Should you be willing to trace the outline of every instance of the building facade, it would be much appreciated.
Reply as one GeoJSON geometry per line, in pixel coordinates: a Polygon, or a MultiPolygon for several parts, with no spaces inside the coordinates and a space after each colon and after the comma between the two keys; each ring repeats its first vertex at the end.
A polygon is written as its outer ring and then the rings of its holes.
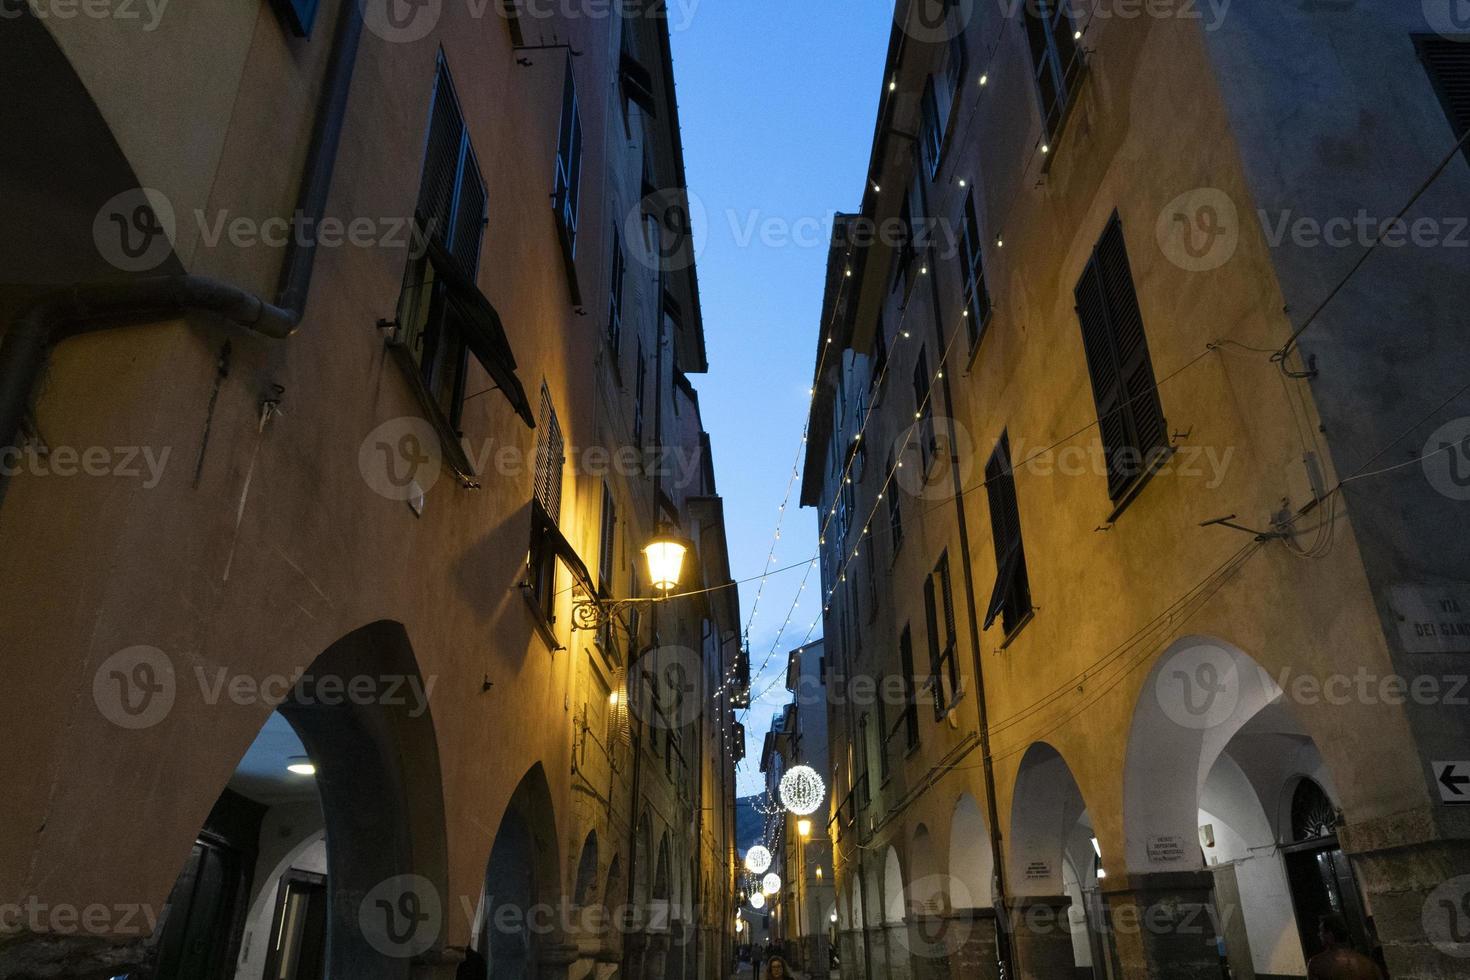
{"type": "MultiPolygon", "coordinates": [[[[835,902],[831,873],[831,844],[821,812],[805,816],[784,809],[771,817],[776,824],[773,866],[779,869],[782,884],[774,904],[779,910],[780,942],[794,968],[810,976],[825,976],[830,967],[830,951],[835,933],[835,902]]],[[[786,772],[796,766],[808,766],[821,775],[829,772],[828,704],[825,698],[823,641],[816,640],[788,653],[785,687],[794,697],[781,711],[768,734],[761,765],[767,779],[767,797],[773,808],[782,802],[780,783],[786,772]]]]}
{"type": "Polygon", "coordinates": [[[1465,79],[1470,32],[1437,3],[1194,5],[900,3],[897,7],[862,209],[836,221],[819,338],[802,498],[821,527],[831,771],[831,821],[843,972],[848,977],[1300,977],[1321,945],[1319,916],[1341,914],[1352,944],[1399,978],[1462,976],[1469,948],[1470,818],[1458,780],[1470,717],[1462,703],[1469,595],[1464,307],[1470,296],[1461,231],[1470,203],[1465,79]]]}
{"type": "Polygon", "coordinates": [[[401,4],[284,1],[60,15],[49,5],[20,5],[5,15],[0,72],[16,103],[3,119],[6,248],[0,262],[0,480],[0,616],[14,701],[4,723],[7,814],[0,836],[0,976],[178,978],[482,976],[720,978],[731,955],[734,882],[732,706],[742,662],[722,511],[693,377],[707,370],[669,45],[662,5],[401,4]],[[678,574],[657,577],[644,549],[655,542],[685,553],[678,574]]]}

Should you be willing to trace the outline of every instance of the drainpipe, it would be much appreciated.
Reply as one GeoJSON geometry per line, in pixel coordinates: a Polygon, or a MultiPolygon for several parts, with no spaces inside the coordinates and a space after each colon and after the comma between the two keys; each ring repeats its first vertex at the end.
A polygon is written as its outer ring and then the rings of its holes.
{"type": "MultiPolygon", "coordinates": [[[[994,900],[997,913],[997,952],[1007,977],[1016,977],[1009,940],[1004,861],[998,817],[994,768],[991,754],[983,663],[979,639],[980,632],[970,552],[968,525],[964,502],[964,493],[955,438],[955,419],[947,415],[952,489],[961,548],[966,611],[967,615],[975,686],[978,731],[986,791],[989,838],[993,854],[994,900]]],[[[944,323],[936,263],[931,260],[929,264],[935,330],[940,352],[945,349],[944,323]]],[[[946,408],[952,411],[954,404],[951,396],[950,373],[941,359],[941,385],[946,408]]]]}
{"type": "MultiPolygon", "coordinates": [[[[52,347],[70,337],[126,324],[195,312],[209,312],[261,336],[282,340],[296,330],[304,314],[315,254],[315,239],[302,244],[294,234],[286,250],[274,305],[240,287],[213,278],[191,275],[162,276],[118,282],[75,285],[49,294],[23,308],[0,342],[0,460],[21,453],[19,431],[52,347]]],[[[343,0],[317,111],[294,216],[319,224],[324,212],[337,155],[363,24],[357,0],[343,0]]],[[[9,480],[0,474],[0,506],[9,480]]]]}

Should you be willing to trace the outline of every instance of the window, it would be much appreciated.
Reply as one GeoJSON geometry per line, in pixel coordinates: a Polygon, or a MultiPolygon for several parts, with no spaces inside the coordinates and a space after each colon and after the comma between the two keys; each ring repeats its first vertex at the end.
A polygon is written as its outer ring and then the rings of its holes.
{"type": "Polygon", "coordinates": [[[913,386],[915,401],[916,436],[919,445],[922,473],[927,474],[937,451],[931,387],[932,381],[929,371],[926,351],[922,348],[917,355],[913,378],[913,386]]]}
{"type": "Polygon", "coordinates": [[[637,371],[634,398],[634,419],[633,432],[635,442],[640,448],[643,444],[644,421],[645,407],[645,392],[647,377],[647,362],[640,337],[638,350],[637,371]]]}
{"type": "Polygon", "coordinates": [[[946,78],[952,102],[959,99],[963,90],[968,58],[966,45],[964,12],[955,3],[953,12],[956,19],[949,45],[949,55],[946,67],[946,78]]]}
{"type": "Polygon", "coordinates": [[[607,331],[614,364],[620,347],[625,274],[625,259],[620,232],[614,227],[609,288],[609,310],[607,331]]]}
{"type": "Polygon", "coordinates": [[[601,534],[598,571],[600,588],[610,595],[615,564],[617,517],[615,503],[609,486],[604,481],[602,500],[601,534]]]}
{"type": "Polygon", "coordinates": [[[1116,505],[1127,501],[1168,448],[1167,428],[1160,402],[1119,217],[1114,213],[1075,290],[1076,305],[1093,389],[1108,472],[1108,493],[1116,505]]]}
{"type": "Polygon", "coordinates": [[[1032,605],[1021,531],[1017,497],[1007,434],[1003,434],[986,467],[985,475],[997,569],[997,577],[983,626],[988,630],[998,616],[1002,617],[1003,628],[1008,636],[1019,628],[1031,613],[1032,605]]]}
{"type": "Polygon", "coordinates": [[[1077,33],[1068,10],[1069,5],[1061,0],[1036,0],[1026,5],[1025,22],[1040,101],[1044,135],[1053,140],[1059,131],[1081,73],[1077,33]]]}
{"type": "Polygon", "coordinates": [[[874,719],[864,712],[860,722],[860,727],[865,753],[865,771],[862,784],[862,801],[865,806],[873,799],[870,775],[876,772],[881,782],[886,765],[884,755],[882,738],[874,719]]]}
{"type": "Polygon", "coordinates": [[[876,620],[879,602],[878,589],[878,580],[875,556],[876,550],[875,543],[870,537],[865,543],[865,568],[868,590],[869,622],[876,620]]]}
{"type": "Polygon", "coordinates": [[[899,239],[895,253],[897,265],[894,283],[895,289],[901,282],[906,296],[910,286],[911,272],[916,256],[916,233],[914,227],[913,210],[910,197],[906,196],[900,210],[898,231],[899,239]]]}
{"type": "Polygon", "coordinates": [[[965,285],[965,302],[964,313],[970,346],[972,351],[979,343],[990,315],[991,303],[984,275],[982,243],[973,190],[966,198],[960,245],[960,254],[965,285]]]}
{"type": "Polygon", "coordinates": [[[450,295],[455,273],[473,282],[477,271],[485,221],[487,194],[446,65],[441,59],[437,67],[416,216],[421,235],[438,247],[409,263],[400,300],[396,341],[410,353],[431,401],[457,435],[460,430],[468,369],[467,317],[450,295]]]}
{"type": "Polygon", "coordinates": [[[921,104],[922,113],[921,148],[927,174],[932,180],[937,174],[940,166],[944,137],[944,124],[940,116],[937,93],[933,78],[931,75],[926,81],[921,104]]]}
{"type": "Polygon", "coordinates": [[[903,539],[903,528],[901,512],[900,489],[895,475],[895,459],[891,450],[885,472],[888,476],[888,485],[885,491],[887,495],[889,524],[893,553],[896,555],[901,546],[903,539]]]}
{"type": "Polygon", "coordinates": [[[648,115],[656,115],[653,76],[638,56],[638,47],[634,24],[626,15],[621,24],[619,77],[623,101],[623,108],[626,115],[629,102],[639,105],[648,115]]]}
{"type": "Polygon", "coordinates": [[[564,458],[563,438],[548,388],[544,384],[541,393],[541,409],[537,432],[533,497],[533,510],[536,514],[528,563],[529,586],[537,608],[547,624],[555,621],[557,545],[564,458]]]}
{"type": "Polygon", "coordinates": [[[875,704],[877,723],[876,733],[877,737],[879,762],[879,774],[880,782],[886,782],[890,773],[890,754],[888,749],[891,734],[889,726],[886,699],[886,693],[890,686],[886,677],[880,687],[875,704]]]}
{"type": "Polygon", "coordinates": [[[959,693],[959,677],[956,653],[956,631],[949,562],[946,551],[924,584],[924,601],[929,638],[932,693],[936,720],[942,718],[959,693]]]}
{"type": "MultiPolygon", "coordinates": [[[[1464,37],[1453,38],[1438,36],[1424,36],[1417,39],[1420,54],[1452,126],[1455,137],[1461,140],[1470,129],[1470,46],[1464,37]]],[[[1463,148],[1466,158],[1470,161],[1470,141],[1463,148]]]]}
{"type": "Polygon", "coordinates": [[[886,325],[881,315],[877,324],[874,345],[874,351],[871,363],[870,386],[876,391],[880,386],[885,375],[888,361],[888,344],[886,336],[886,325]]]}
{"type": "Polygon", "coordinates": [[[563,100],[554,178],[553,202],[563,250],[575,302],[580,302],[575,273],[575,252],[580,210],[580,180],[582,163],[583,137],[572,60],[568,54],[565,70],[563,100]]]}
{"type": "MultiPolygon", "coordinates": [[[[630,660],[632,651],[636,650],[641,641],[642,610],[635,604],[630,610],[628,620],[628,631],[630,647],[630,660]]],[[[629,595],[632,599],[641,597],[641,587],[637,561],[632,563],[630,578],[630,588],[629,595]]]]}
{"type": "Polygon", "coordinates": [[[920,737],[917,708],[917,678],[914,671],[911,632],[907,624],[903,630],[900,640],[900,654],[905,702],[903,717],[906,735],[906,746],[910,751],[919,745],[920,737]]]}

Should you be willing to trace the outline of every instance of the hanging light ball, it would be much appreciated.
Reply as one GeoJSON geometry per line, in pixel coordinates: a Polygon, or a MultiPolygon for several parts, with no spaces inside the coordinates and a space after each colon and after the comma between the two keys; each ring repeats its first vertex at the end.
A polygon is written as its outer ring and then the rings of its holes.
{"type": "Polygon", "coordinates": [[[818,773],[808,765],[798,765],[787,771],[780,782],[779,791],[782,802],[789,811],[799,816],[807,816],[816,811],[822,804],[825,794],[825,785],[818,773]]]}
{"type": "Polygon", "coordinates": [[[747,853],[745,859],[745,867],[750,873],[759,875],[767,871],[771,865],[772,857],[771,852],[765,847],[761,845],[754,845],[747,853]]]}
{"type": "Polygon", "coordinates": [[[762,890],[765,895],[774,895],[780,891],[781,885],[781,877],[777,874],[773,872],[765,875],[762,884],[762,890]]]}
{"type": "Polygon", "coordinates": [[[751,907],[758,910],[764,907],[765,903],[765,897],[760,893],[758,892],[751,895],[749,901],[751,907]]]}

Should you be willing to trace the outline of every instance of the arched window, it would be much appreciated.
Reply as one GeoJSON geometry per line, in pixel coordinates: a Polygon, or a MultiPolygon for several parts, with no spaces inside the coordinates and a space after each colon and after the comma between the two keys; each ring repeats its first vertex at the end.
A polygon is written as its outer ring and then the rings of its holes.
{"type": "Polygon", "coordinates": [[[1336,831],[1336,809],[1321,787],[1314,781],[1308,778],[1302,778],[1293,793],[1291,808],[1291,821],[1292,841],[1299,843],[1334,836],[1336,831]]]}

